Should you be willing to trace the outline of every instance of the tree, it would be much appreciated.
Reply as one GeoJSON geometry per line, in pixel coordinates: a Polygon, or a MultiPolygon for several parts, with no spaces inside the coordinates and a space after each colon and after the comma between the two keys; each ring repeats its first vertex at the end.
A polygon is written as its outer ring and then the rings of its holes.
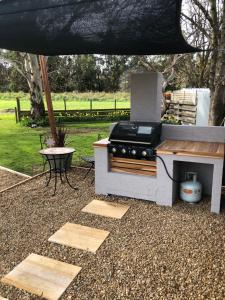
{"type": "Polygon", "coordinates": [[[56,92],[60,92],[73,91],[77,89],[76,82],[75,78],[74,77],[75,70],[74,66],[75,62],[75,57],[73,56],[50,56],[52,57],[48,57],[48,73],[51,89],[52,91],[56,92]]]}
{"type": "Polygon", "coordinates": [[[97,82],[98,70],[97,71],[96,57],[93,55],[78,55],[74,56],[74,66],[73,64],[74,69],[73,74],[73,78],[77,88],[76,89],[80,92],[90,91],[94,91],[98,90],[97,82]]]}
{"type": "Polygon", "coordinates": [[[206,77],[206,85],[211,89],[211,102],[210,125],[220,125],[224,117],[225,91],[225,13],[225,4],[223,0],[192,0],[186,2],[184,11],[183,12],[183,16],[187,24],[186,29],[186,33],[191,33],[190,38],[191,42],[200,45],[206,52],[199,57],[202,68],[199,73],[202,78],[206,77]],[[203,76],[205,72],[206,76],[203,76]]]}
{"type": "Polygon", "coordinates": [[[40,118],[45,115],[45,111],[42,90],[43,92],[42,86],[42,82],[39,63],[37,55],[7,51],[2,51],[0,54],[0,58],[3,63],[7,63],[10,68],[14,71],[15,70],[23,80],[25,80],[29,88],[30,97],[31,105],[31,117],[35,120],[40,118]]]}
{"type": "Polygon", "coordinates": [[[99,89],[98,75],[99,73],[99,67],[97,63],[97,57],[94,55],[71,55],[69,56],[61,56],[49,57],[48,60],[49,78],[52,91],[57,92],[73,91],[76,90],[80,92],[91,91],[95,91],[99,89]]]}
{"type": "Polygon", "coordinates": [[[0,62],[0,91],[3,92],[8,90],[9,86],[9,79],[8,77],[9,73],[8,69],[9,69],[6,63],[2,62],[1,64],[0,62]]]}
{"type": "Polygon", "coordinates": [[[29,54],[25,54],[23,55],[24,59],[24,64],[25,74],[29,88],[31,105],[31,117],[34,119],[38,119],[44,116],[45,114],[45,110],[42,91],[43,92],[41,75],[38,57],[37,55],[29,54]]]}
{"type": "Polygon", "coordinates": [[[128,60],[129,60],[127,56],[109,55],[103,55],[99,57],[98,56],[98,61],[101,81],[102,85],[102,90],[106,91],[107,92],[115,92],[119,90],[121,77],[128,67],[128,60]]]}
{"type": "Polygon", "coordinates": [[[48,57],[49,77],[52,91],[58,92],[71,91],[77,90],[78,92],[94,91],[102,92],[100,91],[113,92],[119,90],[121,77],[128,66],[127,64],[128,58],[127,56],[98,55],[72,55],[68,56],[64,56],[48,57]]]}

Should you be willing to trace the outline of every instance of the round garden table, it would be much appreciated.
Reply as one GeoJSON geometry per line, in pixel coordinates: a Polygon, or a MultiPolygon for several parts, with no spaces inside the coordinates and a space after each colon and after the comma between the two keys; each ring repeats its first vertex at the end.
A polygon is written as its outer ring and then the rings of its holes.
{"type": "Polygon", "coordinates": [[[57,185],[57,181],[58,173],[62,183],[64,183],[63,178],[63,173],[67,183],[72,189],[77,190],[79,189],[77,187],[73,187],[69,181],[67,171],[69,170],[71,163],[73,154],[76,150],[74,148],[64,147],[53,147],[51,148],[46,148],[39,151],[40,154],[45,158],[49,165],[49,177],[47,181],[46,186],[48,186],[51,180],[54,176],[54,194],[52,195],[55,195],[57,185]]]}

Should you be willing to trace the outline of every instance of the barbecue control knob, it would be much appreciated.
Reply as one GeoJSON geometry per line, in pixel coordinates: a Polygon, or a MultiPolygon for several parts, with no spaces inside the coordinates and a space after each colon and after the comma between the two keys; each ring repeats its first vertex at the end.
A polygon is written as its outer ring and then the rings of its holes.
{"type": "Polygon", "coordinates": [[[111,151],[113,152],[111,153],[116,153],[117,151],[117,150],[114,146],[111,151]]]}
{"type": "Polygon", "coordinates": [[[148,151],[142,151],[142,156],[145,157],[146,157],[148,153],[146,152],[148,151]]]}
{"type": "Polygon", "coordinates": [[[136,155],[137,153],[137,151],[133,149],[131,152],[132,155],[136,155]]]}
{"type": "Polygon", "coordinates": [[[126,154],[126,152],[127,152],[125,148],[124,148],[121,150],[122,154],[126,154]]]}

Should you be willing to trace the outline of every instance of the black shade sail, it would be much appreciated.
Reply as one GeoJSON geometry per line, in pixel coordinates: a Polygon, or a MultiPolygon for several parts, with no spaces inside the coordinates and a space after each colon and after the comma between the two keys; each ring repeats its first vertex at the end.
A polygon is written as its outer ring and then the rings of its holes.
{"type": "Polygon", "coordinates": [[[182,35],[180,24],[181,0],[0,0],[0,48],[24,52],[47,55],[80,54],[106,54],[129,55],[169,54],[195,52],[199,50],[187,44],[182,35]]]}

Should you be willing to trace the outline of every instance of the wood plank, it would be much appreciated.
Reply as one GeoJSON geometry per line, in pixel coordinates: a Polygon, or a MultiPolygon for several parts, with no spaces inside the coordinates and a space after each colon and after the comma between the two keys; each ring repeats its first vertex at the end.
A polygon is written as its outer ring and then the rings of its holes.
{"type": "Polygon", "coordinates": [[[182,111],[178,114],[182,117],[185,118],[185,117],[192,118],[195,122],[196,118],[196,113],[187,111],[182,111]]]}
{"type": "Polygon", "coordinates": [[[181,116],[182,117],[177,116],[176,119],[182,121],[187,122],[191,124],[196,124],[196,119],[194,118],[189,117],[185,117],[181,116]]]}
{"type": "Polygon", "coordinates": [[[195,125],[197,123],[195,122],[196,123],[183,121],[182,122],[181,121],[182,125],[195,125]]]}
{"type": "Polygon", "coordinates": [[[77,275],[80,272],[81,268],[73,265],[52,259],[35,254],[31,254],[22,262],[17,266],[7,275],[1,280],[3,283],[8,284],[27,291],[41,297],[51,300],[55,300],[59,299],[66,289],[77,275]]]}
{"type": "Polygon", "coordinates": [[[156,172],[145,171],[139,170],[135,170],[123,168],[114,168],[116,167],[110,169],[112,170],[109,171],[121,173],[135,174],[149,176],[156,176],[156,172]]]}
{"type": "Polygon", "coordinates": [[[197,97],[196,93],[194,93],[183,91],[174,91],[172,94],[171,101],[175,102],[177,101],[183,103],[185,102],[190,103],[196,104],[197,102],[197,97]]]}
{"type": "Polygon", "coordinates": [[[189,117],[196,118],[196,112],[188,111],[180,109],[181,110],[175,110],[172,111],[170,110],[166,112],[170,114],[175,114],[180,116],[189,117]]]}
{"type": "Polygon", "coordinates": [[[180,99],[173,99],[172,98],[171,103],[185,105],[191,105],[196,106],[197,103],[194,101],[189,101],[189,99],[184,99],[186,100],[180,99]]]}
{"type": "Polygon", "coordinates": [[[56,120],[53,109],[52,98],[49,82],[48,74],[47,61],[45,56],[41,55],[39,55],[39,62],[41,74],[41,77],[43,85],[45,96],[46,103],[47,105],[48,121],[51,132],[52,137],[56,144],[57,139],[56,122],[56,120]]]}
{"type": "Polygon", "coordinates": [[[117,162],[133,164],[142,165],[156,166],[156,161],[144,160],[132,159],[128,158],[112,157],[111,160],[113,162],[117,162]]]}
{"type": "Polygon", "coordinates": [[[163,154],[167,153],[169,154],[190,155],[194,155],[206,157],[216,157],[223,158],[224,156],[224,143],[208,142],[186,141],[170,140],[166,140],[165,142],[157,147],[157,154],[163,154]]]}
{"type": "Polygon", "coordinates": [[[196,94],[181,93],[173,93],[172,97],[173,95],[172,99],[194,99],[195,101],[196,95],[196,94]]]}
{"type": "Polygon", "coordinates": [[[88,251],[95,253],[107,237],[109,235],[108,231],[98,229],[80,225],[78,224],[67,223],[59,229],[56,233],[49,238],[49,241],[55,243],[68,246],[69,247],[76,248],[88,251]]]}
{"type": "Polygon", "coordinates": [[[103,201],[97,200],[93,200],[86,206],[82,209],[82,212],[90,213],[107,217],[113,218],[120,219],[123,217],[130,207],[130,206],[118,203],[103,201]]]}
{"type": "MultiPolygon", "coordinates": [[[[215,159],[220,159],[223,157],[215,156],[214,157],[205,155],[204,156],[200,154],[193,154],[182,152],[180,152],[175,155],[179,156],[183,156],[196,157],[212,158],[215,159]]],[[[164,153],[167,154],[169,153],[164,153]]],[[[173,154],[172,152],[171,154],[173,154]]]]}
{"type": "Polygon", "coordinates": [[[184,102],[180,103],[178,103],[180,102],[172,99],[170,100],[166,100],[166,104],[167,103],[171,105],[186,105],[196,107],[196,103],[186,101],[184,101],[188,103],[182,103],[184,102]]]}
{"type": "Polygon", "coordinates": [[[182,110],[195,112],[197,111],[197,107],[193,105],[189,105],[177,104],[172,104],[171,102],[170,107],[171,109],[178,110],[182,110]]]}
{"type": "Polygon", "coordinates": [[[186,97],[185,98],[179,97],[175,97],[177,98],[171,99],[171,103],[181,104],[190,105],[190,104],[195,105],[198,103],[193,99],[186,97]]]}
{"type": "Polygon", "coordinates": [[[174,95],[176,96],[172,97],[171,102],[183,102],[183,101],[187,102],[191,104],[195,104],[194,105],[196,104],[196,99],[194,97],[188,96],[178,95],[174,95]]]}
{"type": "Polygon", "coordinates": [[[156,166],[152,166],[136,164],[132,163],[133,164],[118,162],[111,162],[111,167],[118,167],[137,170],[150,171],[156,171],[156,166]]]}

